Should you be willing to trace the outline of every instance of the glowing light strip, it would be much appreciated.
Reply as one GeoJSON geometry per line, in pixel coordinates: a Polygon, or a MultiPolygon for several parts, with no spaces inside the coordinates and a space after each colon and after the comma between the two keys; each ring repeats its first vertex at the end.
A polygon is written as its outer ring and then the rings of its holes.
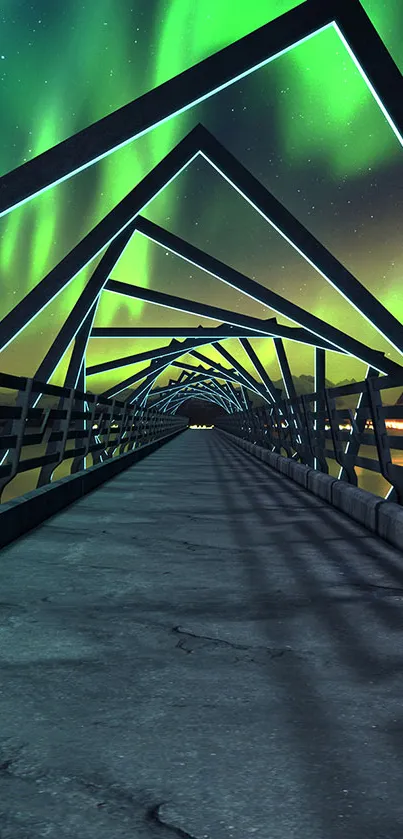
{"type": "MultiPolygon", "coordinates": [[[[184,388],[188,388],[193,387],[193,383],[191,384],[187,384],[186,381],[183,385],[177,386],[178,385],[173,386],[169,386],[169,385],[160,390],[158,390],[158,394],[169,392],[172,390],[177,393],[178,393],[184,388]]],[[[210,376],[206,376],[201,379],[199,379],[200,383],[210,380],[210,376]]]]}
{"type": "Polygon", "coordinates": [[[403,137],[394,122],[382,100],[379,96],[352,49],[349,44],[343,33],[336,22],[333,22],[333,26],[361,75],[363,79],[374,98],[381,110],[399,142],[403,147],[403,137]]]}
{"type": "MultiPolygon", "coordinates": [[[[181,388],[175,390],[171,395],[167,397],[163,397],[162,399],[158,399],[152,404],[152,408],[164,402],[165,407],[162,410],[166,411],[170,403],[171,402],[175,402],[178,398],[178,394],[180,394],[181,388]]],[[[183,387],[187,389],[191,389],[191,386],[187,385],[187,380],[183,383],[183,387]]],[[[188,398],[187,396],[184,398],[188,398]]]]}
{"type": "Polygon", "coordinates": [[[196,393],[192,393],[192,396],[187,395],[187,396],[181,398],[178,402],[174,407],[172,413],[175,413],[179,406],[185,402],[190,398],[194,399],[198,399],[202,401],[211,401],[221,406],[229,413],[228,409],[221,402],[214,398],[206,399],[196,393]]]}
{"type": "MultiPolygon", "coordinates": [[[[69,286],[78,275],[82,271],[106,248],[132,223],[135,219],[169,184],[173,182],[184,169],[198,156],[199,152],[196,152],[171,178],[164,183],[161,187],[137,212],[105,243],[101,247],[88,261],[84,263],[72,277],[66,281],[62,288],[61,288],[47,300],[41,308],[16,332],[13,335],[2,347],[0,352],[7,348],[14,339],[52,302],[69,286]]],[[[129,241],[123,250],[129,245],[132,237],[130,237],[129,241]]],[[[87,316],[90,309],[90,305],[87,310],[87,316]]]]}
{"type": "MultiPolygon", "coordinates": [[[[244,402],[245,408],[245,410],[248,410],[248,405],[244,390],[243,386],[241,384],[240,388],[241,388],[242,397],[244,402]]],[[[242,406],[240,403],[240,410],[242,410],[242,406]]]]}
{"type": "Polygon", "coordinates": [[[215,382],[215,380],[211,380],[211,384],[209,390],[211,393],[216,393],[217,397],[222,403],[227,402],[231,405],[236,405],[235,400],[231,397],[224,391],[222,391],[218,383],[215,382]],[[216,384],[216,387],[213,387],[213,384],[216,384]]]}
{"type": "MultiPolygon", "coordinates": [[[[212,332],[208,332],[207,335],[203,335],[196,327],[193,335],[182,336],[180,329],[173,335],[169,336],[141,335],[118,335],[110,334],[101,336],[99,335],[92,335],[90,336],[92,340],[109,340],[113,339],[138,340],[148,340],[169,339],[167,338],[175,339],[183,337],[187,340],[202,337],[206,339],[205,344],[210,343],[215,340],[220,341],[239,337],[236,335],[216,335],[212,332]]],[[[277,337],[265,333],[258,336],[255,335],[243,334],[240,337],[277,337]]],[[[207,331],[207,327],[202,327],[202,329],[207,331]]],[[[186,327],[181,328],[186,329],[186,327]]]]}
{"type": "MultiPolygon", "coordinates": [[[[174,311],[178,311],[186,313],[196,317],[203,317],[217,322],[217,318],[210,315],[202,314],[204,315],[196,314],[182,307],[178,308],[177,306],[171,305],[167,303],[162,303],[152,300],[145,301],[154,305],[160,306],[163,308],[167,308],[174,311]]],[[[117,291],[113,289],[105,289],[106,292],[109,293],[132,297],[132,295],[126,295],[121,291],[117,291]]],[[[230,320],[226,320],[223,322],[236,326],[240,325],[230,320]]],[[[251,328],[254,331],[258,332],[259,334],[263,331],[261,327],[254,330],[252,326],[251,328]]],[[[217,341],[221,340],[220,336],[217,336],[217,341]]],[[[206,343],[211,343],[211,341],[206,341],[206,343]]],[[[133,298],[136,299],[142,299],[140,298],[133,298]]],[[[269,334],[267,337],[271,337],[269,334]]]]}
{"type": "MultiPolygon", "coordinates": [[[[364,390],[359,394],[359,398],[357,404],[354,416],[354,421],[356,421],[358,415],[358,411],[361,405],[364,394],[364,390]]],[[[368,365],[365,375],[365,379],[367,379],[370,370],[372,365],[368,365]]],[[[351,441],[352,440],[348,440],[346,445],[345,454],[347,454],[351,441]]],[[[341,467],[339,473],[338,478],[340,481],[344,467],[341,467]]],[[[350,438],[353,434],[353,425],[350,430],[350,438]]]]}
{"type": "MultiPolygon", "coordinates": [[[[356,421],[358,415],[358,411],[360,407],[364,394],[363,390],[359,396],[356,410],[354,416],[354,421],[356,421]]],[[[392,485],[385,496],[385,501],[393,494],[394,490],[394,486],[392,485]]],[[[346,445],[345,454],[347,454],[351,441],[352,440],[348,440],[346,445]]],[[[372,365],[368,365],[367,370],[365,375],[365,379],[369,378],[368,377],[369,371],[372,365]]],[[[344,467],[341,467],[339,473],[338,478],[340,481],[342,472],[344,467]]],[[[353,427],[351,427],[350,432],[350,438],[353,434],[353,427]]]]}
{"type": "MultiPolygon", "coordinates": [[[[140,378],[140,382],[145,378],[147,378],[155,373],[151,386],[156,380],[159,376],[162,370],[163,370],[170,366],[170,362],[168,363],[164,363],[160,366],[151,371],[147,375],[147,367],[144,371],[144,376],[140,378]]],[[[125,385],[122,387],[120,387],[121,382],[115,387],[120,388],[112,392],[109,398],[112,398],[123,391],[129,388],[130,384],[125,385]]],[[[133,402],[137,400],[141,393],[135,395],[129,402],[129,404],[133,404],[133,402]]],[[[137,372],[142,372],[141,370],[137,372]]]]}
{"type": "Polygon", "coordinates": [[[67,180],[73,176],[85,170],[108,156],[114,152],[124,147],[136,139],[138,139],[173,118],[185,112],[232,85],[285,54],[331,27],[335,24],[332,22],[325,25],[314,32],[300,39],[291,45],[257,64],[251,68],[239,74],[223,84],[218,86],[202,96],[170,114],[147,128],[98,156],[43,188],[8,208],[0,214],[0,218],[31,200],[33,198],[44,193],[53,187],[67,180]]]}
{"type": "MultiPolygon", "coordinates": [[[[221,399],[217,393],[213,389],[208,387],[204,382],[202,388],[198,387],[196,383],[189,385],[184,384],[184,388],[190,392],[188,393],[199,392],[205,392],[217,398],[213,400],[224,407],[226,406],[223,403],[224,399],[221,399]]],[[[182,388],[177,388],[175,392],[171,398],[174,403],[181,392],[182,388]]],[[[186,394],[185,399],[190,398],[188,394],[186,394]]],[[[231,401],[227,399],[226,401],[231,401]]]]}
{"type": "Polygon", "coordinates": [[[174,394],[172,394],[169,396],[162,397],[162,399],[158,399],[149,404],[153,408],[157,407],[158,405],[162,405],[162,411],[165,413],[169,404],[174,398],[174,394]]]}
{"type": "Polygon", "coordinates": [[[3,465],[10,451],[10,449],[8,449],[5,453],[5,454],[0,462],[0,465],[3,465]]]}
{"type": "MultiPolygon", "coordinates": [[[[274,341],[274,347],[276,352],[278,364],[280,369],[285,391],[288,399],[290,398],[290,396],[287,384],[286,378],[284,374],[282,365],[280,359],[276,343],[274,341]]],[[[293,422],[295,427],[297,431],[297,440],[302,446],[302,441],[299,432],[297,421],[294,416],[293,422]]],[[[294,414],[293,406],[290,406],[291,414],[294,414]]],[[[281,408],[279,412],[280,416],[284,416],[282,410],[281,412],[281,408]]],[[[288,422],[286,426],[288,428],[288,422]]]]}
{"type": "MultiPolygon", "coordinates": [[[[380,328],[375,325],[331,280],[273,221],[249,198],[243,192],[205,153],[201,151],[200,153],[204,158],[259,214],[263,218],[280,234],[285,241],[293,247],[304,259],[309,264],[362,316],[400,353],[400,348],[395,345],[388,336],[384,335],[380,328]]],[[[386,372],[372,363],[372,366],[380,372],[384,373],[386,372]]],[[[320,337],[324,338],[311,328],[307,330],[320,337]]],[[[332,340],[328,341],[341,350],[342,348],[332,340]]],[[[295,319],[287,315],[291,321],[297,322],[295,319]]],[[[271,306],[272,310],[278,312],[278,310],[271,306]]],[[[352,354],[343,351],[347,356],[352,354]]],[[[366,363],[365,359],[359,358],[366,363]]],[[[358,358],[360,356],[351,356],[358,358]]]]}
{"type": "MultiPolygon", "coordinates": [[[[168,362],[150,372],[149,375],[150,377],[153,373],[155,374],[153,377],[147,393],[145,399],[147,399],[155,382],[156,382],[162,371],[166,371],[170,366],[170,362],[168,362]]],[[[136,394],[129,400],[129,404],[132,404],[142,395],[140,391],[140,394],[136,394]]],[[[127,389],[131,385],[127,385],[127,386],[116,392],[120,392],[127,389]]],[[[146,385],[145,388],[147,390],[148,385],[146,385]]],[[[145,377],[148,378],[148,376],[145,377]]]]}
{"type": "MultiPolygon", "coordinates": [[[[317,363],[316,352],[314,352],[314,389],[316,393],[317,387],[317,363]]],[[[314,469],[317,469],[318,461],[317,457],[315,455],[314,457],[314,469]]],[[[314,431],[318,430],[317,429],[317,420],[315,417],[314,422],[314,431]]],[[[315,414],[317,411],[317,406],[318,404],[316,400],[314,402],[314,408],[315,414]]]]}
{"type": "MultiPolygon", "coordinates": [[[[151,389],[155,381],[158,377],[160,373],[159,373],[152,379],[151,384],[145,383],[138,385],[135,391],[131,391],[132,395],[131,397],[127,397],[128,404],[133,405],[137,402],[141,408],[145,404],[148,398],[151,389]]],[[[130,388],[133,383],[132,381],[130,384],[125,386],[122,390],[126,390],[130,388]]],[[[144,378],[148,379],[150,375],[151,377],[151,372],[149,375],[144,378]]]]}
{"type": "Polygon", "coordinates": [[[206,401],[212,401],[224,407],[227,401],[229,405],[232,404],[230,400],[226,400],[218,395],[213,389],[204,386],[201,388],[195,388],[195,392],[200,389],[201,393],[206,393],[210,398],[206,398],[206,401]]]}
{"type": "MultiPolygon", "coordinates": [[[[264,387],[269,395],[270,395],[272,403],[276,401],[274,394],[273,394],[268,386],[265,382],[260,373],[254,361],[253,360],[253,356],[251,359],[248,354],[245,350],[244,350],[248,356],[249,362],[250,360],[256,372],[260,378],[264,387]]],[[[241,339],[238,338],[239,343],[241,339]]],[[[241,343],[241,347],[243,348],[241,343]]]]}
{"type": "MultiPolygon", "coordinates": [[[[216,366],[212,360],[211,363],[212,367],[204,367],[203,369],[205,372],[210,371],[211,378],[220,380],[227,381],[237,384],[241,386],[241,383],[238,377],[234,375],[230,376],[230,369],[233,368],[228,368],[227,372],[221,371],[216,366]]],[[[259,395],[262,395],[261,392],[251,385],[249,383],[243,374],[239,372],[239,376],[241,376],[246,383],[247,387],[248,387],[259,395]]],[[[180,365],[189,368],[189,372],[199,372],[198,368],[193,368],[190,364],[186,364],[186,362],[179,362],[180,365]]],[[[176,366],[175,364],[172,366],[176,366]]]]}
{"type": "MultiPolygon", "coordinates": [[[[118,394],[127,389],[130,387],[130,384],[127,384],[122,387],[119,387],[119,385],[116,385],[117,389],[112,392],[107,398],[113,398],[117,396],[117,394],[118,394]]],[[[147,372],[144,372],[144,376],[139,379],[140,383],[143,379],[147,378],[147,372]]],[[[143,371],[138,371],[141,372],[143,371]]]]}
{"type": "Polygon", "coordinates": [[[84,379],[84,391],[86,391],[86,387],[87,377],[85,360],[86,356],[87,349],[93,325],[96,315],[101,292],[100,292],[93,304],[94,306],[94,311],[90,327],[88,331],[87,337],[83,351],[82,360],[82,364],[79,371],[77,375],[75,387],[77,387],[77,383],[79,378],[82,366],[84,365],[84,369],[83,373],[84,379]]]}
{"type": "MultiPolygon", "coordinates": [[[[260,396],[267,402],[272,405],[272,402],[265,396],[264,392],[262,392],[249,382],[247,377],[241,371],[237,371],[239,376],[244,380],[246,387],[260,396]]],[[[242,385],[238,378],[231,377],[231,381],[235,382],[234,381],[242,386],[242,385]]],[[[212,360],[211,364],[214,366],[214,362],[212,360]]]]}
{"type": "MultiPolygon", "coordinates": [[[[178,353],[180,348],[177,347],[176,349],[171,349],[165,348],[168,350],[155,358],[163,358],[174,355],[179,358],[181,357],[178,353]]],[[[211,340],[206,339],[204,344],[197,343],[187,348],[185,347],[182,355],[190,353],[193,349],[197,349],[201,346],[207,345],[211,343],[211,340]]],[[[138,361],[127,362],[119,367],[111,368],[109,369],[120,369],[125,366],[129,366],[132,364],[141,363],[141,361],[145,361],[148,359],[142,359],[138,361]]],[[[95,371],[97,372],[90,373],[89,376],[98,375],[107,371],[95,371]]],[[[146,358],[153,358],[153,356],[149,356],[146,358]]],[[[113,293],[119,293],[118,291],[113,293]]],[[[186,340],[192,340],[191,338],[186,340]]],[[[161,347],[156,349],[162,349],[161,347]]],[[[150,351],[152,354],[153,350],[150,351]]],[[[111,361],[116,361],[116,359],[111,361]]]]}
{"type": "MultiPolygon", "coordinates": [[[[18,203],[9,208],[0,215],[0,217],[8,213],[12,210],[30,200],[35,196],[44,192],[56,185],[66,180],[104,158],[118,149],[123,147],[136,138],[144,135],[159,125],[164,123],[175,116],[184,112],[241,79],[246,77],[256,70],[264,66],[284,54],[292,50],[299,45],[306,42],[317,35],[331,27],[333,27],[339,36],[358,69],[361,75],[382,111],[393,131],[401,144],[403,144],[403,139],[386,108],[366,74],[336,22],[332,21],[309,35],[295,42],[295,43],[265,60],[213,90],[149,127],[143,131],[111,149],[61,178],[18,203]]],[[[373,326],[400,352],[390,339],[381,332],[364,313],[341,292],[332,282],[305,254],[301,252],[291,240],[279,229],[248,199],[243,194],[203,153],[205,158],[246,199],[292,246],[295,249],[319,272],[354,308],[373,326]]],[[[63,288],[66,288],[69,283],[76,277],[78,273],[86,267],[107,245],[103,245],[103,247],[84,265],[79,270],[63,288]]],[[[34,316],[40,313],[50,301],[56,298],[59,292],[57,292],[34,316]]],[[[116,233],[107,244],[109,244],[120,233],[116,233]]],[[[23,329],[34,319],[32,318],[21,328],[23,329]]],[[[163,188],[174,180],[175,176],[166,183],[163,188]]],[[[128,223],[121,228],[120,232],[134,219],[131,219],[128,223]]],[[[180,171],[188,165],[195,158],[192,158],[180,171]]],[[[19,330],[13,337],[12,340],[23,330],[19,330]]],[[[159,190],[153,197],[157,196],[161,190],[159,190]]],[[[148,205],[152,199],[143,206],[148,205]]],[[[3,348],[8,346],[9,341],[3,348]]],[[[374,367],[381,372],[380,368],[374,367]]],[[[312,330],[312,334],[317,334],[312,330]]]]}
{"type": "MultiPolygon", "coordinates": [[[[233,404],[236,408],[238,406],[240,410],[242,410],[242,406],[237,394],[236,395],[235,389],[232,391],[230,387],[228,385],[228,389],[231,394],[233,404]]],[[[242,392],[242,385],[240,385],[240,388],[242,392]]]]}
{"type": "MultiPolygon", "coordinates": [[[[91,306],[94,306],[94,312],[91,325],[83,352],[83,356],[81,364],[75,380],[74,389],[76,389],[82,366],[84,362],[86,352],[91,331],[95,318],[100,296],[102,291],[101,290],[91,305],[82,319],[80,324],[62,355],[60,356],[48,377],[47,382],[51,379],[55,371],[63,359],[71,344],[75,339],[89,313],[91,306]]],[[[35,408],[43,394],[41,392],[33,403],[32,407],[35,408]]],[[[84,367],[84,385],[86,384],[86,373],[84,367]]],[[[87,388],[84,386],[84,392],[87,388]]]]}
{"type": "MultiPolygon", "coordinates": [[[[143,236],[148,240],[153,242],[165,250],[179,257],[191,265],[205,272],[216,279],[243,294],[247,297],[259,303],[266,308],[269,308],[273,311],[287,318],[301,327],[302,324],[288,315],[284,315],[284,313],[271,305],[267,306],[260,298],[255,296],[249,292],[244,291],[224,278],[187,257],[175,249],[160,242],[149,234],[146,234],[141,231],[135,231],[143,236]]],[[[311,328],[303,327],[309,332],[318,337],[323,341],[324,340],[333,345],[333,347],[325,348],[329,351],[332,351],[346,356],[355,357],[341,348],[318,333],[314,332],[311,328]]],[[[287,339],[305,346],[312,346],[309,344],[307,345],[303,340],[296,338],[290,337],[287,339]]],[[[265,332],[264,338],[265,337],[271,338],[280,336],[265,332]]],[[[258,330],[251,327],[240,327],[246,329],[250,328],[252,332],[258,332],[258,330]]],[[[224,321],[224,323],[228,323],[234,326],[239,326],[239,324],[235,324],[231,321],[224,321]]],[[[263,337],[260,333],[264,331],[264,328],[260,328],[259,333],[256,337],[263,337]]],[[[251,201],[248,202],[259,212],[260,212],[251,201]]],[[[224,340],[223,336],[217,336],[217,340],[224,340]]],[[[247,200],[247,199],[240,190],[236,190],[247,200]]],[[[238,336],[229,335],[225,338],[233,338],[238,336]]],[[[205,158],[215,168],[217,168],[211,161],[205,158]]],[[[226,178],[230,184],[236,188],[229,179],[226,178]]],[[[206,315],[197,315],[200,317],[209,317],[206,315]]],[[[222,173],[218,168],[217,170],[221,175],[222,173]]],[[[186,312],[193,315],[195,313],[186,312]]],[[[160,306],[165,304],[156,304],[160,306]]],[[[248,337],[254,337],[252,334],[248,337]]],[[[268,221],[265,216],[262,216],[268,221]]],[[[200,154],[204,156],[201,151],[200,154]]],[[[247,335],[240,337],[247,337],[247,335]]],[[[183,311],[182,309],[177,311],[183,311]]]]}

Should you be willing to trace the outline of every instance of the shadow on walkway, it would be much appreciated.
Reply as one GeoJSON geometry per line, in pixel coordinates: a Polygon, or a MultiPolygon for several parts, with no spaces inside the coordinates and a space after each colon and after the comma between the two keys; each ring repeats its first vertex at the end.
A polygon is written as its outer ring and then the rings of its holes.
{"type": "Polygon", "coordinates": [[[211,431],[188,431],[5,549],[0,553],[0,839],[77,839],[174,839],[247,839],[401,839],[403,774],[402,661],[403,556],[356,523],[211,431]]]}

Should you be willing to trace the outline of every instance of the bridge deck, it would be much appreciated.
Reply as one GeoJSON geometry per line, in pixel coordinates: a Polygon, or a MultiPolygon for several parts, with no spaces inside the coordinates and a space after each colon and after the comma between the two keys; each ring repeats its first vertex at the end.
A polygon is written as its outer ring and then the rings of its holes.
{"type": "Polygon", "coordinates": [[[399,839],[403,834],[403,643],[403,556],[315,497],[213,433],[188,431],[1,552],[0,568],[0,835],[9,839],[143,839],[181,837],[220,839],[399,839]]]}

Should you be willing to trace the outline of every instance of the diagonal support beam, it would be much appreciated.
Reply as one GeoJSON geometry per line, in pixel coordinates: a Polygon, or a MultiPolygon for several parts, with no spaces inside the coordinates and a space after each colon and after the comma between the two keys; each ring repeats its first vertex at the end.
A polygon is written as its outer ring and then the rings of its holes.
{"type": "Polygon", "coordinates": [[[138,214],[158,193],[182,171],[196,155],[201,141],[200,127],[196,126],[167,156],[78,243],[48,274],[0,322],[0,350],[4,349],[28,324],[31,320],[51,302],[77,275],[88,264],[128,226],[132,224],[138,214]]]}
{"type": "MultiPolygon", "coordinates": [[[[257,380],[246,371],[242,364],[234,359],[227,350],[224,350],[221,345],[213,344],[211,345],[219,351],[221,355],[229,361],[232,365],[233,370],[237,371],[249,388],[250,388],[260,395],[267,401],[271,401],[271,397],[267,398],[267,393],[257,380]]],[[[212,361],[198,351],[194,350],[190,354],[205,363],[208,363],[218,371],[222,371],[223,375],[228,375],[228,369],[212,361]]]]}
{"type": "Polygon", "coordinates": [[[194,340],[190,339],[181,343],[177,341],[172,341],[169,345],[152,350],[145,351],[128,356],[101,363],[87,368],[87,376],[95,375],[110,370],[137,363],[143,360],[153,359],[170,356],[178,357],[183,354],[187,354],[192,349],[210,342],[203,338],[199,340],[194,340]]]}
{"type": "Polygon", "coordinates": [[[302,223],[251,174],[207,129],[203,129],[202,154],[217,170],[271,225],[306,261],[389,341],[399,352],[403,353],[403,326],[339,261],[335,256],[328,251],[302,223]]]}
{"type": "Polygon", "coordinates": [[[200,374],[192,374],[186,381],[179,385],[175,384],[160,387],[153,390],[153,394],[157,395],[161,393],[174,392],[184,390],[197,382],[198,383],[204,383],[210,381],[210,376],[204,376],[200,377],[200,374]]]}
{"type": "MultiPolygon", "coordinates": [[[[383,373],[396,374],[402,371],[399,365],[385,358],[384,353],[372,349],[308,312],[274,292],[265,288],[255,281],[191,245],[188,242],[140,216],[136,228],[148,238],[214,276],[278,313],[301,325],[315,336],[319,336],[320,343],[316,339],[313,343],[329,350],[341,350],[364,361],[371,358],[372,362],[366,361],[383,373]]],[[[246,323],[241,323],[233,318],[231,322],[248,328],[246,323]]],[[[272,335],[276,333],[276,329],[272,328],[272,335]]],[[[303,341],[311,344],[313,340],[308,341],[303,341]]],[[[289,337],[283,333],[281,337],[289,337]]],[[[198,308],[196,314],[201,314],[198,308]]]]}
{"type": "MultiPolygon", "coordinates": [[[[230,390],[228,393],[228,389],[224,385],[220,383],[215,379],[212,379],[211,386],[212,389],[217,391],[221,395],[224,400],[230,403],[233,407],[237,407],[237,402],[234,398],[230,390]]],[[[224,383],[225,385],[229,383],[224,383]]]]}
{"type": "Polygon", "coordinates": [[[81,374],[84,385],[83,391],[85,389],[85,355],[90,333],[92,328],[93,322],[95,318],[98,300],[96,300],[90,310],[75,338],[73,350],[70,360],[64,383],[64,387],[72,388],[74,389],[78,387],[77,382],[81,374]]]}
{"type": "Polygon", "coordinates": [[[274,338],[274,344],[279,365],[285,388],[286,398],[296,398],[296,392],[284,346],[282,340],[279,338],[274,338]]]}
{"type": "Polygon", "coordinates": [[[203,61],[62,142],[4,176],[0,181],[0,215],[21,204],[48,187],[68,178],[170,118],[199,102],[266,63],[272,58],[292,47],[295,42],[308,37],[333,20],[332,9],[324,10],[322,0],[310,0],[306,4],[284,15],[203,61]]]}
{"type": "Polygon", "coordinates": [[[194,385],[189,389],[188,393],[181,395],[180,393],[173,399],[171,404],[174,405],[175,401],[182,403],[197,396],[207,402],[214,402],[225,408],[228,405],[232,407],[232,403],[228,401],[228,397],[224,398],[214,391],[215,390],[204,384],[202,386],[194,385]]]}
{"type": "MultiPolygon", "coordinates": [[[[144,379],[150,374],[156,372],[151,363],[147,368],[145,368],[130,376],[125,380],[103,392],[101,395],[106,398],[112,397],[131,386],[131,385],[144,379]]],[[[160,361],[158,369],[157,367],[158,374],[167,366],[166,362],[162,363],[160,361]]]]}
{"type": "Polygon", "coordinates": [[[110,244],[83,291],[37,370],[34,377],[46,383],[52,375],[71,342],[75,337],[91,311],[93,312],[90,326],[92,328],[99,296],[107,281],[110,273],[119,259],[130,239],[135,229],[135,223],[132,223],[110,244]]]}
{"type": "Polygon", "coordinates": [[[274,384],[263,366],[254,349],[251,345],[248,339],[241,339],[239,341],[262,380],[273,402],[277,402],[281,396],[275,387],[274,384]]]}
{"type": "Polygon", "coordinates": [[[344,352],[328,342],[324,341],[302,328],[298,327],[289,327],[278,324],[276,318],[262,319],[264,332],[258,332],[254,330],[226,324],[218,327],[208,326],[186,327],[182,326],[174,327],[97,327],[92,329],[91,339],[106,338],[110,339],[123,338],[139,338],[143,339],[166,338],[195,338],[202,337],[206,338],[206,343],[212,340],[222,340],[232,338],[247,337],[251,338],[262,337],[273,337],[273,334],[294,341],[322,347],[343,354],[344,352]]]}
{"type": "Polygon", "coordinates": [[[358,0],[307,0],[293,9],[121,108],[14,170],[0,180],[0,214],[4,214],[50,186],[63,181],[170,118],[182,112],[249,74],[334,22],[344,41],[355,54],[354,58],[400,142],[403,134],[403,110],[400,73],[394,62],[358,0]]]}
{"type": "MultiPolygon", "coordinates": [[[[147,402],[151,390],[155,382],[163,371],[164,372],[169,366],[169,362],[165,362],[162,366],[158,361],[152,361],[150,365],[145,379],[135,388],[131,392],[125,400],[128,404],[134,404],[135,402],[143,404],[147,402]]],[[[124,389],[130,386],[130,379],[128,384],[126,384],[124,389]]],[[[120,393],[120,386],[118,386],[117,393],[120,393]]]]}
{"type": "MultiPolygon", "coordinates": [[[[244,330],[256,328],[257,332],[262,333],[267,337],[273,337],[277,332],[282,333],[284,328],[277,324],[274,319],[267,321],[227,310],[207,304],[203,304],[174,295],[110,279],[105,286],[106,291],[145,301],[154,304],[196,315],[241,326],[244,330]]],[[[313,345],[317,343],[314,337],[304,330],[302,330],[304,341],[313,345]]],[[[320,343],[330,350],[336,350],[335,346],[326,341],[320,343]]],[[[296,333],[297,329],[287,328],[291,334],[296,333]]],[[[378,355],[383,358],[380,353],[378,355]]]]}
{"type": "MultiPolygon", "coordinates": [[[[368,408],[368,395],[364,390],[360,395],[358,400],[357,407],[354,413],[354,420],[358,434],[359,435],[364,432],[367,420],[371,415],[368,408]]],[[[348,441],[344,453],[354,457],[358,455],[360,447],[359,437],[354,437],[351,429],[351,440],[348,441]]],[[[379,377],[379,372],[369,367],[368,367],[365,378],[379,377]]],[[[348,481],[348,475],[347,470],[343,467],[341,467],[339,472],[338,479],[348,481]]]]}
{"type": "Polygon", "coordinates": [[[250,388],[260,395],[266,402],[273,403],[273,399],[267,392],[264,387],[261,386],[254,377],[250,375],[240,363],[225,349],[218,343],[213,343],[212,346],[237,370],[244,380],[246,384],[246,386],[250,388]]]}
{"type": "MultiPolygon", "coordinates": [[[[221,368],[218,364],[207,368],[202,367],[202,365],[197,366],[189,364],[185,362],[176,361],[171,364],[177,368],[192,372],[200,373],[201,372],[208,372],[213,379],[216,380],[224,379],[228,384],[236,384],[241,387],[240,380],[235,371],[227,370],[227,368],[221,368]]],[[[252,387],[249,384],[248,387],[252,387]]]]}
{"type": "Polygon", "coordinates": [[[185,403],[190,399],[194,399],[199,400],[205,402],[209,402],[214,403],[221,407],[223,407],[226,413],[231,413],[227,406],[218,399],[211,395],[207,396],[202,394],[195,390],[196,391],[191,391],[189,396],[183,396],[176,399],[172,401],[167,410],[167,413],[175,414],[177,410],[181,405],[185,403]]]}

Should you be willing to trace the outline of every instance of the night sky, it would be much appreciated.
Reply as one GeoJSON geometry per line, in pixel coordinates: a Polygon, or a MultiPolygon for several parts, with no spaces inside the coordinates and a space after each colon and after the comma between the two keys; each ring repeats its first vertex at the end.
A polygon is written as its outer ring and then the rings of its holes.
{"type": "MultiPolygon", "coordinates": [[[[402,320],[403,150],[335,31],[328,30],[218,94],[0,219],[0,317],[4,316],[198,122],[202,122],[397,317],[402,320]]],[[[9,171],[297,4],[291,0],[131,0],[79,0],[25,2],[3,0],[0,21],[1,175],[9,171]]],[[[144,215],[310,311],[398,361],[398,353],[200,157],[150,204],[144,215]]],[[[145,286],[260,317],[269,317],[274,313],[136,234],[112,274],[113,279],[145,286]]],[[[32,376],[101,256],[97,257],[1,354],[1,371],[32,376]]],[[[211,325],[211,321],[103,292],[94,326],[211,325]]],[[[403,3],[399,0],[361,0],[398,66],[403,70],[403,3]]],[[[162,345],[166,340],[145,341],[92,339],[87,351],[87,365],[162,345]]],[[[366,364],[335,353],[327,353],[327,377],[334,381],[365,376],[366,364]]],[[[313,348],[284,341],[293,374],[313,374],[313,348]]],[[[87,388],[100,392],[147,365],[143,363],[87,378],[87,388]]],[[[280,375],[271,338],[251,341],[274,380],[280,375]]],[[[253,373],[253,368],[235,339],[224,344],[253,373]]],[[[51,380],[61,385],[72,350],[68,351],[51,380]]],[[[158,381],[158,386],[179,373],[171,367],[158,381]]],[[[202,352],[225,363],[210,347],[202,352]]],[[[278,314],[279,323],[294,325],[278,314]]]]}

